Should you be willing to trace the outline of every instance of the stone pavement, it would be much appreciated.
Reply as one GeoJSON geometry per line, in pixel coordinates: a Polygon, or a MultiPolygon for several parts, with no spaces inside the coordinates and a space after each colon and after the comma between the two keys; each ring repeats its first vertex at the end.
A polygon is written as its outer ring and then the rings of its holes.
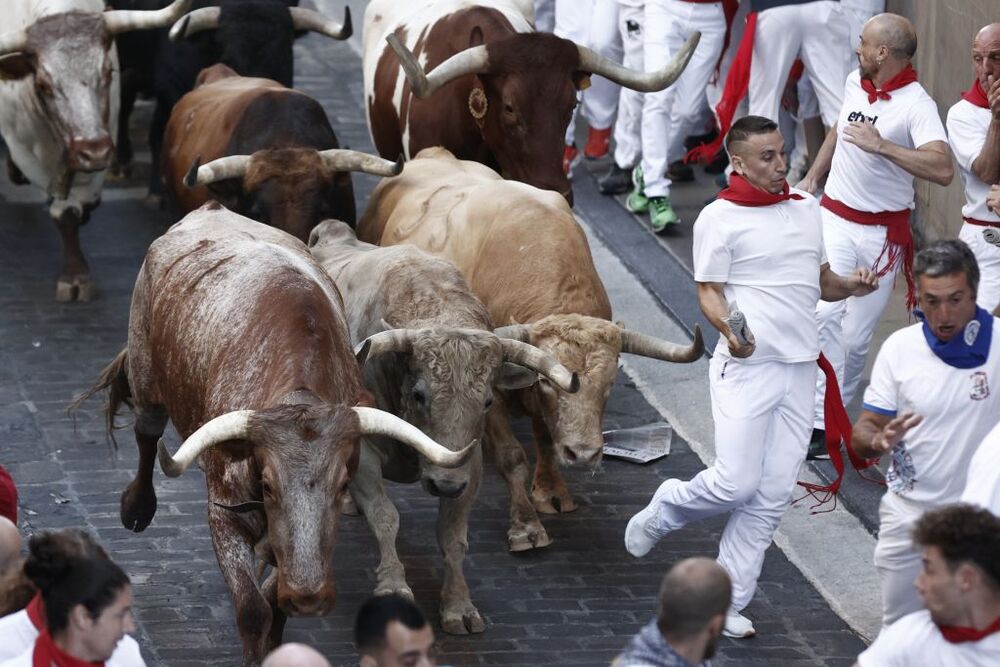
{"type": "MultiPolygon", "coordinates": [[[[3,180],[0,185],[0,383],[0,463],[7,465],[21,489],[23,531],[79,525],[95,532],[133,579],[139,640],[149,665],[237,665],[240,652],[230,600],[214,557],[205,518],[205,484],[196,468],[173,480],[154,474],[161,504],[151,527],[139,535],[123,529],[118,518],[118,495],[135,471],[135,446],[130,430],[119,431],[117,451],[106,442],[99,400],[93,400],[72,417],[64,409],[74,395],[88,386],[125,342],[130,291],[146,247],[171,221],[143,206],[137,183],[107,189],[105,201],[81,235],[101,294],[90,304],[56,304],[52,298],[59,253],[57,236],[38,197],[3,180]]],[[[575,512],[542,519],[555,542],[547,550],[515,555],[506,553],[507,494],[490,466],[470,526],[470,553],[465,569],[476,603],[489,624],[484,635],[453,637],[437,632],[441,664],[607,664],[633,633],[653,615],[659,579],[668,564],[689,555],[714,555],[724,518],[702,523],[669,536],[649,557],[636,561],[623,550],[622,533],[626,522],[665,476],[692,477],[703,465],[682,440],[675,438],[672,454],[644,467],[608,459],[599,474],[568,474],[568,482],[581,507],[575,512]]],[[[717,665],[851,665],[863,645],[777,548],[772,548],[766,559],[759,592],[747,611],[761,635],[749,641],[722,640],[717,665]]],[[[337,665],[354,663],[351,633],[353,612],[374,587],[375,543],[361,517],[343,517],[336,550],[338,604],[325,618],[289,620],[284,638],[314,644],[337,665]]],[[[297,45],[297,85],[321,99],[342,142],[356,149],[371,150],[362,110],[360,60],[350,46],[310,35],[297,45]]],[[[417,599],[436,625],[441,569],[433,532],[437,504],[417,487],[389,485],[402,517],[398,548],[417,599]]],[[[631,427],[660,418],[625,376],[620,374],[606,414],[606,428],[631,427]]],[[[363,203],[375,180],[355,178],[359,201],[363,203]]],[[[148,107],[136,118],[134,130],[139,136],[148,107]]],[[[178,437],[170,432],[167,443],[175,450],[178,437]]]]}

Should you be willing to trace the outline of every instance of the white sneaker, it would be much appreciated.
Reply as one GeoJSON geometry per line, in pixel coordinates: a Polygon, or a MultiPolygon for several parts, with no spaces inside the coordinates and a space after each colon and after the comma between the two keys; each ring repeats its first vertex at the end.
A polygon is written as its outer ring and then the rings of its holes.
{"type": "Polygon", "coordinates": [[[756,632],[750,620],[735,610],[728,610],[724,627],[722,634],[728,637],[735,638],[749,638],[755,636],[756,632]]]}
{"type": "Polygon", "coordinates": [[[630,519],[625,530],[625,545],[628,552],[635,557],[641,557],[646,555],[660,539],[666,535],[668,531],[662,531],[656,528],[656,519],[659,507],[659,499],[682,481],[675,479],[668,479],[660,485],[647,505],[630,519]]]}

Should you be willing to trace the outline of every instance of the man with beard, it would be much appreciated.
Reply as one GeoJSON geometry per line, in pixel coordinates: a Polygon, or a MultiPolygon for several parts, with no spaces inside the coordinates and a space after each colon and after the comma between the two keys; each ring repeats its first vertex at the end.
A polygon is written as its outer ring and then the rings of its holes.
{"type": "MultiPolygon", "coordinates": [[[[847,77],[843,105],[836,124],[828,135],[812,167],[798,187],[813,194],[829,170],[829,176],[821,203],[825,249],[833,272],[845,273],[857,266],[870,266],[882,279],[880,290],[862,298],[851,298],[842,303],[821,303],[816,310],[822,350],[837,372],[844,404],[849,404],[859,385],[872,335],[891,294],[895,276],[901,267],[908,284],[907,307],[913,307],[912,259],[914,246],[909,221],[914,202],[914,176],[945,186],[952,181],[953,168],[946,135],[933,100],[919,84],[911,62],[918,44],[912,23],[896,14],[879,14],[865,24],[857,51],[860,68],[847,77]]],[[[819,374],[815,399],[814,428],[809,458],[823,457],[825,376],[819,374]]]]}
{"type": "Polygon", "coordinates": [[[923,567],[914,584],[926,609],[907,615],[881,633],[873,644],[859,656],[855,667],[905,667],[913,665],[938,665],[952,667],[977,667],[1000,664],[1000,519],[983,509],[976,509],[968,505],[955,505],[927,513],[917,522],[913,535],[914,541],[921,546],[923,567]]]}
{"type": "Polygon", "coordinates": [[[724,569],[709,558],[688,558],[675,564],[665,575],[660,588],[657,615],[631,641],[628,647],[613,663],[613,667],[691,667],[702,665],[714,655],[730,602],[731,590],[730,580],[724,569]]]}
{"type": "Polygon", "coordinates": [[[911,530],[923,513],[958,501],[964,490],[971,458],[1000,415],[1000,321],[976,304],[979,273],[973,253],[961,240],[937,241],[917,254],[914,264],[920,308],[916,313],[921,322],[892,333],[879,350],[865,395],[862,414],[853,428],[852,447],[856,454],[867,459],[891,453],[891,464],[886,476],[887,490],[880,503],[880,525],[874,560],[882,582],[884,626],[923,607],[912,584],[921,567],[921,554],[911,539],[911,530]]]}

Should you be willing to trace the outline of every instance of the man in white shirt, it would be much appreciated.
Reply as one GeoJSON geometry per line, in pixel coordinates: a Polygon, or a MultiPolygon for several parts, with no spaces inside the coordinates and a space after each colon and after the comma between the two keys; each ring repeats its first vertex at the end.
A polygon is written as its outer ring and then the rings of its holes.
{"type": "Polygon", "coordinates": [[[992,228],[1000,232],[1000,215],[988,209],[986,200],[990,185],[1000,182],[1000,23],[993,23],[982,28],[973,41],[972,56],[976,77],[971,88],[948,112],[947,127],[950,145],[958,163],[964,186],[966,202],[962,209],[964,222],[959,237],[968,244],[976,256],[981,274],[978,304],[990,311],[1000,305],[1000,248],[987,242],[982,235],[983,229],[992,228]]]}
{"type": "Polygon", "coordinates": [[[965,505],[954,505],[924,514],[916,524],[912,539],[922,547],[923,565],[914,585],[926,609],[909,614],[882,631],[873,644],[859,656],[855,667],[911,667],[919,665],[950,667],[991,667],[1000,663],[1000,520],[990,512],[965,505]]]}
{"type": "MultiPolygon", "coordinates": [[[[821,202],[824,240],[832,271],[844,273],[856,266],[869,266],[883,278],[880,289],[874,294],[837,303],[821,303],[816,310],[822,350],[837,372],[844,404],[850,403],[859,385],[872,335],[891,294],[895,275],[902,268],[909,287],[908,304],[912,308],[913,292],[911,273],[913,242],[908,220],[914,204],[914,176],[946,186],[953,178],[953,168],[946,135],[933,100],[918,83],[911,62],[918,41],[910,21],[896,14],[880,14],[866,22],[857,51],[860,67],[846,78],[843,106],[837,123],[828,135],[814,163],[798,187],[813,193],[829,170],[825,191],[821,202]]],[[[823,442],[825,377],[818,374],[811,456],[819,454],[815,444],[823,442]]]]}
{"type": "Polygon", "coordinates": [[[701,310],[721,335],[710,365],[710,384],[715,433],[716,463],[687,482],[670,478],[660,485],[649,504],[631,519],[625,533],[626,549],[637,558],[647,554],[661,538],[691,522],[733,510],[720,541],[718,561],[733,579],[733,597],[723,633],[731,637],[749,637],[756,633],[750,621],[739,613],[752,599],[766,550],[792,496],[811,425],[811,390],[814,384],[819,345],[813,312],[818,299],[839,299],[871,292],[879,283],[871,271],[862,267],[846,278],[833,273],[825,259],[817,201],[811,195],[789,190],[783,138],[772,120],[748,115],[733,124],[726,141],[734,171],[728,188],[719,193],[717,200],[703,209],[694,227],[694,266],[701,310]],[[737,302],[750,330],[743,339],[731,329],[728,319],[737,302]]]}
{"type": "Polygon", "coordinates": [[[965,487],[961,497],[962,502],[979,506],[989,510],[1000,517],[1000,416],[998,416],[997,426],[993,428],[978,447],[970,462],[968,475],[965,487]]]}
{"type": "Polygon", "coordinates": [[[910,539],[911,528],[922,513],[960,500],[973,452],[1000,417],[1000,320],[976,305],[978,270],[973,252],[960,240],[939,241],[919,252],[914,264],[922,322],[894,332],[880,348],[865,395],[862,415],[854,426],[851,446],[860,457],[873,458],[891,453],[891,464],[886,477],[888,490],[881,500],[879,535],[874,557],[883,587],[883,624],[888,625],[922,606],[911,584],[920,569],[920,554],[910,539]]]}

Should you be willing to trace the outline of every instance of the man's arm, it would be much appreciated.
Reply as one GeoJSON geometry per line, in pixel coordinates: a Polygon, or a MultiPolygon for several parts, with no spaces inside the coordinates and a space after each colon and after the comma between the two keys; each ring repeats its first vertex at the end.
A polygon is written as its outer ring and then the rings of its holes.
{"type": "Polygon", "coordinates": [[[949,185],[955,175],[950,149],[945,141],[931,141],[913,149],[906,148],[883,138],[872,123],[855,121],[850,123],[844,130],[845,141],[857,146],[866,152],[882,156],[916,177],[944,186],[949,185]]]}
{"type": "Polygon", "coordinates": [[[831,167],[833,154],[837,143],[837,124],[834,125],[827,134],[825,139],[812,164],[806,174],[796,187],[815,195],[821,181],[825,178],[831,167]]]}
{"type": "Polygon", "coordinates": [[[820,277],[821,299],[825,301],[839,301],[851,296],[863,296],[872,292],[878,288],[879,280],[876,274],[871,269],[864,267],[858,268],[848,276],[841,276],[832,271],[828,263],[824,263],[820,268],[820,277]]]}
{"type": "Polygon", "coordinates": [[[724,287],[723,283],[697,282],[699,304],[704,315],[728,342],[730,354],[735,357],[744,358],[751,356],[755,348],[755,342],[751,333],[747,345],[740,344],[730,328],[726,319],[729,315],[729,307],[724,294],[724,287]]]}
{"type": "Polygon", "coordinates": [[[877,458],[891,451],[903,438],[908,431],[920,423],[923,418],[909,411],[898,416],[892,415],[883,415],[864,409],[860,417],[853,427],[852,434],[851,446],[855,453],[863,458],[877,458]]]}
{"type": "Polygon", "coordinates": [[[971,172],[983,182],[992,185],[1000,182],[1000,79],[993,81],[987,93],[989,105],[992,115],[984,145],[978,156],[971,164],[971,172]]]}

